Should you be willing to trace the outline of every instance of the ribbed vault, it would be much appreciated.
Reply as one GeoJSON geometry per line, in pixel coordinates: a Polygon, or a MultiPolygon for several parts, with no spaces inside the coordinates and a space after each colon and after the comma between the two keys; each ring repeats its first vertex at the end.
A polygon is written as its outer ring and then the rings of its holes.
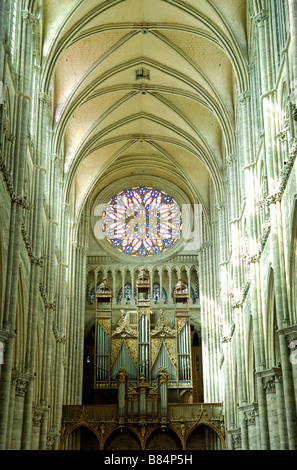
{"type": "Polygon", "coordinates": [[[223,194],[222,185],[224,158],[235,150],[235,123],[234,90],[240,93],[246,88],[246,54],[245,1],[229,0],[187,2],[179,0],[156,0],[64,1],[44,0],[44,50],[45,60],[42,82],[43,90],[52,95],[52,115],[54,132],[53,153],[62,155],[65,180],[65,200],[73,202],[73,215],[76,219],[88,200],[94,200],[99,189],[125,178],[129,178],[137,183],[144,177],[161,178],[182,189],[192,202],[202,202],[205,214],[209,214],[211,201],[220,201],[223,194]]]}

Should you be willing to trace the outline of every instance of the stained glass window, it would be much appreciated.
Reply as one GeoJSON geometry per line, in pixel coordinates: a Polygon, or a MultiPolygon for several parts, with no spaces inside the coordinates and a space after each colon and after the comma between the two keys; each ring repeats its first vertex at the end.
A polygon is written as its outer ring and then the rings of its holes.
{"type": "MultiPolygon", "coordinates": [[[[155,301],[159,301],[160,299],[160,284],[156,282],[153,285],[153,300],[155,301]]],[[[167,294],[165,289],[163,287],[162,290],[162,294],[164,302],[167,302],[167,294]]]]}
{"type": "Polygon", "coordinates": [[[191,289],[191,296],[193,303],[196,303],[197,298],[196,297],[195,291],[194,290],[192,286],[191,289]]]}
{"type": "MultiPolygon", "coordinates": [[[[130,283],[126,283],[124,287],[124,298],[127,302],[128,301],[132,300],[132,286],[130,283]]],[[[120,288],[118,293],[117,300],[118,303],[122,301],[123,295],[122,288],[120,288]]],[[[136,297],[136,288],[134,288],[134,300],[136,297]]]]}
{"type": "Polygon", "coordinates": [[[187,292],[188,292],[190,293],[192,300],[193,303],[196,303],[199,297],[198,283],[196,283],[195,288],[191,287],[189,292],[189,290],[188,284],[187,282],[183,283],[185,284],[187,292]]]}
{"type": "Polygon", "coordinates": [[[175,243],[179,239],[182,225],[181,212],[179,207],[174,199],[163,191],[146,186],[142,186],[124,190],[111,199],[102,215],[102,230],[106,237],[109,243],[120,251],[133,256],[149,256],[160,253],[165,251],[175,243]]]}
{"type": "Polygon", "coordinates": [[[88,300],[90,304],[93,304],[95,295],[95,290],[93,287],[89,293],[88,300]]]}

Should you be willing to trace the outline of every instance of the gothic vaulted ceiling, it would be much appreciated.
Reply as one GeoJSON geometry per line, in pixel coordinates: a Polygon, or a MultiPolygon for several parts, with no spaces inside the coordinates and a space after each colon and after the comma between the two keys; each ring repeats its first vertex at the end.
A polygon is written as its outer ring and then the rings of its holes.
{"type": "Polygon", "coordinates": [[[62,155],[65,181],[65,197],[72,201],[76,217],[88,198],[95,197],[98,191],[121,180],[140,183],[144,180],[158,178],[178,187],[192,200],[201,201],[208,212],[211,199],[219,200],[222,196],[222,172],[224,157],[234,152],[234,134],[235,110],[234,89],[241,93],[246,87],[246,35],[245,20],[246,2],[242,0],[78,0],[43,0],[43,46],[44,62],[43,89],[52,96],[52,115],[54,134],[53,152],[62,155]]]}

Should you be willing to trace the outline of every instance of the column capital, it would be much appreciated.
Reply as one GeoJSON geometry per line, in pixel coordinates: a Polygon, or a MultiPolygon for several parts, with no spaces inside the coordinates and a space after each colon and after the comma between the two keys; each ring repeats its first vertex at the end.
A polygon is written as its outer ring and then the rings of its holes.
{"type": "Polygon", "coordinates": [[[253,403],[251,404],[245,405],[240,407],[240,409],[243,413],[245,417],[245,419],[247,426],[255,425],[256,423],[256,418],[259,414],[258,409],[258,405],[257,403],[253,403]]]}
{"type": "Polygon", "coordinates": [[[262,377],[263,388],[266,395],[275,393],[275,377],[273,376],[262,377]]]}
{"type": "Polygon", "coordinates": [[[241,450],[242,444],[241,434],[241,430],[239,429],[234,429],[227,432],[231,434],[233,446],[234,450],[238,449],[241,450]]]}
{"type": "Polygon", "coordinates": [[[22,373],[16,370],[12,370],[12,383],[15,387],[15,395],[21,397],[25,397],[26,394],[28,390],[28,386],[30,381],[35,377],[33,375],[28,372],[26,372],[22,373]]]}
{"type": "Polygon", "coordinates": [[[46,450],[54,450],[56,441],[58,441],[60,437],[59,433],[51,432],[49,432],[47,436],[46,446],[46,450]]]}
{"type": "Polygon", "coordinates": [[[212,243],[211,241],[207,241],[207,242],[202,243],[198,251],[198,252],[202,252],[207,250],[207,249],[211,248],[213,244],[212,243]]]}
{"type": "Polygon", "coordinates": [[[32,412],[32,416],[33,426],[36,427],[40,427],[42,422],[42,418],[43,418],[45,412],[49,410],[48,409],[47,407],[39,406],[33,406],[32,412]]]}
{"type": "Polygon", "coordinates": [[[55,339],[57,343],[60,343],[65,344],[66,342],[66,336],[62,333],[60,332],[60,328],[57,322],[52,322],[52,328],[55,339]]]}
{"type": "Polygon", "coordinates": [[[245,418],[247,426],[255,425],[256,418],[256,414],[255,410],[249,410],[244,412],[245,416],[245,418]]]}
{"type": "Polygon", "coordinates": [[[282,382],[282,372],[280,367],[273,367],[273,368],[256,373],[256,375],[260,376],[262,380],[263,388],[265,394],[272,394],[276,393],[276,383],[278,383],[282,382]]]}

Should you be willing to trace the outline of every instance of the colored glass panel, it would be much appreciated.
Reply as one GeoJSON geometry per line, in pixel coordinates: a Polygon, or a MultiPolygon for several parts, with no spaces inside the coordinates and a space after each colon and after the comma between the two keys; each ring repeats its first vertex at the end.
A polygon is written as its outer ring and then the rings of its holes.
{"type": "Polygon", "coordinates": [[[179,238],[182,225],[181,212],[175,200],[163,191],[146,186],[123,190],[111,199],[102,215],[102,229],[109,243],[120,251],[133,256],[149,256],[161,253],[165,251],[173,245],[179,238]]]}

